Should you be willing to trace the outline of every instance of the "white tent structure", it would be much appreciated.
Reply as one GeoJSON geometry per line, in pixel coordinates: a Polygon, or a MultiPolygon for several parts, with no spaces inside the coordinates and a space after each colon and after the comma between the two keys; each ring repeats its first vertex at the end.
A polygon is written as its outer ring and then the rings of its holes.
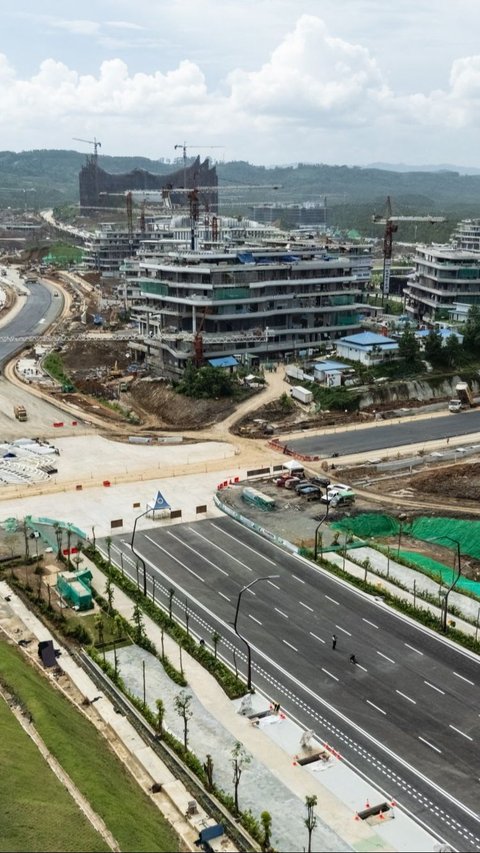
{"type": "Polygon", "coordinates": [[[293,474],[302,472],[304,471],[304,467],[301,463],[291,458],[288,462],[283,463],[282,468],[288,471],[293,474]]]}

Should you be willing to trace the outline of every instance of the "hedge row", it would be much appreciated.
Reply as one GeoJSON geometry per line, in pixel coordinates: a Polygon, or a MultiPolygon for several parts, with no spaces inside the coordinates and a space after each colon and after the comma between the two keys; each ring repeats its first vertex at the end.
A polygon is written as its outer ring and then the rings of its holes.
{"type": "Polygon", "coordinates": [[[241,697],[247,692],[246,684],[231,672],[229,668],[204,646],[199,645],[185,629],[172,618],[158,605],[151,599],[140,593],[135,583],[123,574],[114,566],[108,563],[98,551],[94,550],[92,545],[88,545],[84,550],[85,554],[91,559],[100,570],[110,577],[112,581],[134,600],[136,601],[143,611],[187,652],[212,674],[225,691],[230,700],[241,697]]]}

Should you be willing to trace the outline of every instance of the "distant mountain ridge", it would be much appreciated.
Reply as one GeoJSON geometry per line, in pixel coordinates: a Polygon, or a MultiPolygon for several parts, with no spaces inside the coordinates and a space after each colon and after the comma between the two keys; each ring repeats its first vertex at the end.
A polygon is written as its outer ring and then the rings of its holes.
{"type": "MultiPolygon", "coordinates": [[[[217,162],[216,167],[220,186],[259,186],[237,194],[239,215],[248,215],[248,202],[327,202],[327,224],[341,228],[356,228],[365,236],[381,236],[381,229],[372,223],[372,215],[384,213],[387,195],[391,197],[394,213],[405,215],[444,215],[449,222],[441,226],[400,224],[401,238],[440,242],[448,238],[458,220],[464,218],[480,218],[480,174],[461,174],[458,167],[408,167],[380,164],[367,167],[300,163],[287,166],[254,166],[245,161],[217,162]],[[267,189],[273,185],[279,186],[278,190],[267,189]]],[[[13,207],[18,209],[56,207],[79,203],[78,175],[88,155],[73,150],[37,149],[23,152],[0,151],[0,208],[13,207]]],[[[139,168],[157,174],[167,174],[178,168],[178,161],[174,164],[137,156],[114,157],[99,155],[99,165],[108,172],[125,173],[139,168]]]]}
{"type": "Polygon", "coordinates": [[[365,168],[377,169],[386,171],[403,172],[453,172],[462,175],[480,175],[480,168],[474,167],[468,167],[449,164],[439,164],[435,165],[429,164],[419,165],[415,165],[399,163],[393,163],[375,162],[367,165],[365,168]]]}

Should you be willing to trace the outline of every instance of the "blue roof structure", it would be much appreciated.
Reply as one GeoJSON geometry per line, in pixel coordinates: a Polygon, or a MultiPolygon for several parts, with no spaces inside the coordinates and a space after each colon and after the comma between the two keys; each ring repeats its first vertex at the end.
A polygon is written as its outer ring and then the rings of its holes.
{"type": "MultiPolygon", "coordinates": [[[[452,335],[456,336],[460,342],[463,341],[463,335],[452,329],[442,328],[437,330],[436,330],[444,342],[452,335]]],[[[415,337],[423,339],[429,336],[433,330],[426,329],[422,329],[415,332],[415,337]]]]}
{"type": "Polygon", "coordinates": [[[238,360],[233,356],[228,356],[226,357],[222,357],[210,359],[208,360],[208,364],[213,367],[218,367],[222,368],[229,367],[234,367],[238,366],[238,360]]]}
{"type": "Polygon", "coordinates": [[[387,345],[397,345],[397,342],[393,339],[386,336],[375,333],[365,331],[360,333],[339,339],[338,343],[343,343],[352,344],[361,347],[372,347],[376,345],[383,347],[387,345]]]}
{"type": "Polygon", "coordinates": [[[318,361],[313,363],[314,370],[321,371],[339,370],[346,369],[350,369],[350,365],[338,361],[332,360],[326,360],[324,361],[318,361]]]}

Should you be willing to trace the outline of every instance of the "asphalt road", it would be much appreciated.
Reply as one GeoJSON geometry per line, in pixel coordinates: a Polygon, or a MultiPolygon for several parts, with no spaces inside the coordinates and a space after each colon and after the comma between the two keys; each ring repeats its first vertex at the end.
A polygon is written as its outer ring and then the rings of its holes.
{"type": "Polygon", "coordinates": [[[450,437],[480,433],[480,409],[419,420],[409,419],[401,423],[390,423],[380,426],[344,431],[334,434],[318,434],[287,441],[288,448],[302,455],[327,457],[337,452],[341,456],[365,452],[376,452],[383,449],[412,444],[420,444],[427,441],[440,440],[450,437]]]}
{"type": "MultiPolygon", "coordinates": [[[[135,550],[146,563],[149,595],[155,578],[155,597],[166,605],[169,587],[175,588],[174,610],[183,622],[187,600],[190,629],[210,643],[214,629],[222,635],[219,651],[231,665],[233,648],[240,671],[246,673],[246,644],[237,638],[232,627],[240,590],[258,578],[264,579],[241,593],[238,629],[252,647],[252,683],[278,701],[293,716],[340,752],[357,770],[457,850],[480,849],[480,819],[478,808],[480,661],[387,610],[380,602],[359,592],[280,549],[230,519],[221,519],[136,533],[135,550]],[[349,662],[351,652],[357,654],[357,666],[349,662]],[[330,640],[334,633],[338,636],[335,651],[330,640]]],[[[112,558],[135,578],[135,563],[128,539],[113,538],[112,558]]],[[[142,585],[141,560],[139,576],[142,585]]]]}
{"type": "Polygon", "coordinates": [[[23,307],[10,322],[0,329],[0,338],[11,338],[11,340],[0,340],[0,370],[7,361],[20,349],[24,346],[24,342],[19,342],[15,337],[21,337],[39,335],[44,332],[60,312],[62,305],[62,299],[52,297],[50,290],[39,282],[32,285],[25,285],[29,292],[29,296],[18,295],[18,299],[24,302],[23,307]]]}

